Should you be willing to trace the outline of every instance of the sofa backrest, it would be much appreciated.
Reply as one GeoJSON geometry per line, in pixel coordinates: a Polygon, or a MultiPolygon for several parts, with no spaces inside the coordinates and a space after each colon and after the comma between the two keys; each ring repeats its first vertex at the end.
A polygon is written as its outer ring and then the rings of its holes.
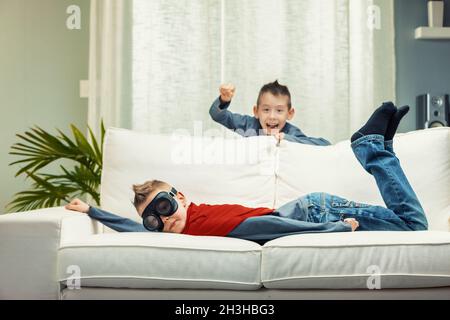
{"type": "MultiPolygon", "coordinates": [[[[249,206],[277,207],[288,201],[310,192],[329,192],[355,201],[380,205],[384,205],[372,175],[364,171],[353,155],[349,141],[343,141],[331,146],[323,147],[306,145],[284,141],[277,147],[274,137],[224,138],[154,135],[123,129],[109,128],[105,137],[101,195],[101,207],[106,210],[141,222],[132,203],[134,195],[131,186],[153,179],[163,180],[171,184],[195,203],[237,203],[249,206]]],[[[431,230],[448,230],[448,223],[450,203],[450,128],[435,128],[396,135],[394,142],[394,149],[412,186],[415,190],[426,212],[431,230]]]]}
{"type": "Polygon", "coordinates": [[[161,180],[173,185],[177,190],[182,192],[191,201],[195,203],[208,203],[213,204],[236,203],[253,207],[273,207],[275,182],[274,169],[274,155],[276,148],[272,137],[252,137],[248,139],[236,138],[231,139],[182,136],[152,135],[123,129],[109,128],[106,134],[104,145],[103,168],[101,184],[101,207],[105,210],[130,218],[136,221],[141,221],[132,203],[134,196],[132,189],[132,184],[140,184],[153,179],[161,180]]]}

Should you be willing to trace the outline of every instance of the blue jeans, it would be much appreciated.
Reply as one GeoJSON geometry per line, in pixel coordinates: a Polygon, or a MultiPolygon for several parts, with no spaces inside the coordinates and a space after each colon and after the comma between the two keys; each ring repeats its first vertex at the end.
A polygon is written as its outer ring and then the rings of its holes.
{"type": "Polygon", "coordinates": [[[235,228],[228,236],[250,239],[267,240],[284,235],[314,232],[325,232],[348,231],[343,229],[338,225],[331,224],[341,222],[347,218],[355,218],[359,223],[358,231],[373,231],[377,230],[398,231],[406,231],[427,230],[428,224],[422,207],[416,195],[408,181],[393,150],[392,141],[384,141],[384,137],[380,135],[367,135],[356,140],[350,145],[356,157],[366,171],[373,175],[387,208],[380,206],[354,202],[335,195],[321,192],[311,193],[287,203],[276,210],[273,217],[260,216],[248,218],[235,228]],[[273,228],[277,236],[272,235],[273,228]],[[298,224],[297,230],[292,226],[298,224]],[[286,228],[282,228],[285,220],[286,228]],[[284,234],[282,229],[287,229],[284,234]]]}
{"type": "Polygon", "coordinates": [[[376,206],[371,206],[361,211],[365,213],[373,214],[374,221],[365,225],[368,230],[395,230],[395,226],[408,231],[428,230],[428,223],[423,209],[417,196],[408,181],[393,150],[392,141],[387,141],[383,150],[383,137],[379,135],[369,135],[357,140],[352,143],[352,149],[358,160],[366,171],[373,175],[376,181],[378,188],[387,208],[376,206]],[[386,221],[385,225],[377,225],[380,219],[386,221]]]}

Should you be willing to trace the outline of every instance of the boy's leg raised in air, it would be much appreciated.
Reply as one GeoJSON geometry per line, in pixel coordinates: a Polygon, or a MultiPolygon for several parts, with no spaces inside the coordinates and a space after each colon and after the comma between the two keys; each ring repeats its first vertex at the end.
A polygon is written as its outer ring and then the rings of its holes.
{"type": "Polygon", "coordinates": [[[402,106],[393,114],[389,122],[388,126],[386,130],[384,142],[385,148],[388,151],[394,154],[395,156],[395,153],[393,149],[393,139],[399,124],[402,118],[407,114],[409,110],[409,106],[402,106]]]}
{"type": "Polygon", "coordinates": [[[394,113],[390,105],[383,104],[383,106],[377,109],[367,124],[354,134],[351,139],[352,143],[351,146],[356,157],[366,171],[373,175],[375,179],[386,206],[402,219],[411,230],[425,230],[429,227],[422,207],[414,191],[408,181],[401,167],[398,159],[393,152],[391,142],[398,124],[403,116],[408,112],[407,108],[401,108],[397,110],[394,105],[394,113]],[[386,113],[390,113],[393,123],[390,123],[391,119],[386,120],[386,113]],[[385,150],[385,139],[388,138],[387,146],[392,150],[385,150]],[[390,124],[391,130],[387,132],[390,124]],[[364,127],[370,127],[369,131],[364,127]]]}
{"type": "Polygon", "coordinates": [[[377,109],[375,111],[371,116],[364,126],[354,133],[351,138],[351,143],[358,139],[364,136],[374,134],[379,134],[384,136],[387,130],[389,124],[392,117],[396,112],[396,108],[392,102],[385,102],[377,109]]]}

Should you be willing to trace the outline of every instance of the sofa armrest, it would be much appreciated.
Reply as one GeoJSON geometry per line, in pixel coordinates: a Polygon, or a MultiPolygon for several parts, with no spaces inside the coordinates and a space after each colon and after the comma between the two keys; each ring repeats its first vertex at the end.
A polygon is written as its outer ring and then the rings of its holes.
{"type": "Polygon", "coordinates": [[[62,243],[97,233],[98,227],[97,223],[85,214],[67,210],[63,206],[1,215],[0,216],[0,299],[58,299],[60,291],[56,275],[58,250],[62,243]]]}

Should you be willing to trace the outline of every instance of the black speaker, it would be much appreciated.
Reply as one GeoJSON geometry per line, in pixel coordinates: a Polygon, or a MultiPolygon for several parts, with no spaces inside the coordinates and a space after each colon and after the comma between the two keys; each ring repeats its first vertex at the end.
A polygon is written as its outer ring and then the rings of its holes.
{"type": "Polygon", "coordinates": [[[450,126],[450,111],[449,94],[429,94],[418,95],[416,99],[417,121],[417,129],[433,128],[434,127],[450,126]]]}

